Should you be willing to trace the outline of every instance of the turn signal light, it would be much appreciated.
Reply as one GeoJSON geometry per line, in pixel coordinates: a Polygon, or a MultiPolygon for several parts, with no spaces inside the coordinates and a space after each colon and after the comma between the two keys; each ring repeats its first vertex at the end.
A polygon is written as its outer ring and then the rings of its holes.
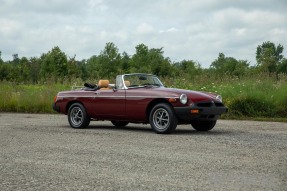
{"type": "Polygon", "coordinates": [[[190,111],[192,114],[198,114],[199,112],[199,110],[198,109],[194,109],[190,111]]]}
{"type": "Polygon", "coordinates": [[[176,102],[176,98],[169,98],[168,102],[169,101],[171,103],[175,103],[176,102]]]}

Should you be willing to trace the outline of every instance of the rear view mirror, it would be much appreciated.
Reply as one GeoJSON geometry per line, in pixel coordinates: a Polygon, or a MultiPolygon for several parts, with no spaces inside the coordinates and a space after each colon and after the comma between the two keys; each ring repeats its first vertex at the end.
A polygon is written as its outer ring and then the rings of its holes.
{"type": "Polygon", "coordinates": [[[139,80],[147,80],[147,77],[145,76],[139,76],[139,80]]]}

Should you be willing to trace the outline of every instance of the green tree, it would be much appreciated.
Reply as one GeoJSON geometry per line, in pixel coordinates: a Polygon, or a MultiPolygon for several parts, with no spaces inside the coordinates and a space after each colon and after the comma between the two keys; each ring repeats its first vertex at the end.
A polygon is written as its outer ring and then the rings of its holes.
{"type": "Polygon", "coordinates": [[[5,63],[3,61],[2,58],[2,52],[0,50],[0,66],[5,63]]]}
{"type": "Polygon", "coordinates": [[[175,63],[173,69],[174,71],[174,68],[177,72],[176,73],[177,76],[184,76],[184,78],[192,79],[196,76],[202,72],[202,70],[201,65],[197,63],[192,60],[183,60],[183,61],[175,63]]]}
{"type": "Polygon", "coordinates": [[[14,54],[12,55],[13,59],[12,64],[15,65],[19,64],[20,60],[18,54],[14,54]]]}
{"type": "Polygon", "coordinates": [[[0,80],[3,80],[5,78],[4,75],[4,66],[3,68],[4,63],[1,57],[2,53],[0,50],[0,80]]]}
{"type": "Polygon", "coordinates": [[[172,66],[171,66],[169,58],[165,58],[162,53],[164,53],[163,48],[155,48],[149,49],[147,45],[141,44],[140,44],[135,47],[136,51],[136,52],[132,57],[130,66],[131,66],[130,70],[131,72],[152,73],[161,76],[165,76],[170,75],[171,70],[172,66]]]}
{"type": "Polygon", "coordinates": [[[42,55],[40,59],[41,59],[41,63],[40,74],[41,78],[46,80],[47,79],[53,77],[57,79],[58,78],[62,79],[68,74],[67,61],[67,57],[65,53],[61,51],[59,47],[55,46],[52,50],[47,53],[42,55]]]}
{"type": "Polygon", "coordinates": [[[232,74],[238,77],[244,76],[248,71],[249,69],[249,64],[250,62],[246,60],[239,60],[236,65],[234,71],[233,70],[232,74]]]}
{"type": "Polygon", "coordinates": [[[103,51],[102,50],[98,58],[98,68],[100,77],[115,77],[120,70],[121,62],[121,56],[118,49],[115,45],[114,43],[111,42],[107,43],[103,51]]]}
{"type": "Polygon", "coordinates": [[[40,66],[41,60],[39,58],[33,57],[32,58],[31,57],[29,61],[30,63],[30,79],[32,83],[38,83],[40,76],[40,66]]]}
{"type": "Polygon", "coordinates": [[[85,60],[81,60],[83,61],[78,61],[78,65],[80,72],[80,76],[82,80],[86,80],[89,79],[89,74],[87,66],[88,66],[87,63],[87,61],[85,60]]]}
{"type": "Polygon", "coordinates": [[[79,68],[77,60],[74,58],[76,57],[74,54],[74,57],[68,59],[67,64],[67,76],[70,78],[79,78],[81,75],[81,70],[79,68]]]}
{"type": "Polygon", "coordinates": [[[281,62],[279,64],[277,70],[277,74],[282,73],[283,73],[287,74],[287,59],[285,58],[283,58],[281,62]]]}
{"type": "Polygon", "coordinates": [[[87,61],[86,67],[87,69],[87,73],[89,78],[98,79],[99,77],[99,72],[101,68],[99,64],[99,57],[95,55],[93,56],[91,56],[87,61]]]}
{"type": "Polygon", "coordinates": [[[222,53],[219,53],[219,54],[218,58],[214,61],[212,63],[210,67],[210,69],[214,70],[217,74],[222,75],[233,75],[239,77],[245,74],[246,70],[248,69],[249,63],[248,61],[244,60],[239,60],[239,61],[232,57],[224,57],[226,56],[222,53]]]}
{"type": "Polygon", "coordinates": [[[22,82],[26,82],[30,81],[30,74],[31,66],[29,61],[26,57],[22,57],[20,60],[18,65],[16,66],[17,70],[17,81],[22,82]]]}
{"type": "Polygon", "coordinates": [[[121,58],[121,73],[128,73],[130,72],[131,64],[131,59],[129,55],[125,52],[123,52],[121,58]]]}
{"type": "Polygon", "coordinates": [[[151,69],[149,61],[148,63],[149,57],[149,51],[148,46],[147,46],[143,44],[140,44],[135,47],[136,51],[136,53],[132,56],[131,61],[131,67],[130,71],[133,72],[147,73],[151,73],[151,69]]]}
{"type": "Polygon", "coordinates": [[[274,46],[276,45],[272,42],[268,41],[269,42],[263,42],[263,44],[258,46],[257,48],[256,55],[257,65],[265,72],[273,73],[276,71],[279,64],[283,57],[282,53],[284,48],[282,45],[274,46]]]}
{"type": "Polygon", "coordinates": [[[10,64],[5,63],[2,59],[1,54],[2,56],[2,52],[0,50],[0,78],[1,82],[3,80],[10,80],[10,74],[12,70],[12,65],[10,64]]]}
{"type": "Polygon", "coordinates": [[[224,69],[225,61],[226,59],[224,54],[223,53],[219,53],[219,54],[218,58],[214,61],[212,63],[210,66],[210,68],[212,68],[218,71],[223,71],[224,69]]]}
{"type": "Polygon", "coordinates": [[[156,75],[165,77],[169,75],[171,70],[171,66],[169,58],[165,58],[163,55],[164,51],[163,52],[163,48],[157,48],[159,49],[154,48],[149,50],[148,61],[149,65],[150,63],[151,72],[156,75]]]}
{"type": "Polygon", "coordinates": [[[0,68],[0,80],[5,80],[9,81],[13,79],[13,76],[11,75],[13,70],[13,68],[11,64],[3,63],[2,67],[1,65],[0,68]]]}

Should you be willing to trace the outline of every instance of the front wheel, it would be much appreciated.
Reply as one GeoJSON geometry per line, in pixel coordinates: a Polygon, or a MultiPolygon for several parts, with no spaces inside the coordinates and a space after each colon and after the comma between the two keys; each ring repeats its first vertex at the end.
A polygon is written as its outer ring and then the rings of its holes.
{"type": "Polygon", "coordinates": [[[195,121],[191,123],[192,126],[195,130],[200,131],[208,131],[212,129],[214,129],[212,128],[216,125],[216,121],[195,121]]]}
{"type": "Polygon", "coordinates": [[[170,133],[174,130],[176,129],[178,121],[176,116],[173,110],[169,104],[164,103],[160,103],[160,104],[155,105],[152,109],[149,115],[149,120],[150,124],[154,131],[158,132],[156,133],[166,134],[170,133]]]}
{"type": "Polygon", "coordinates": [[[69,107],[68,114],[68,120],[71,127],[76,128],[84,128],[88,126],[90,122],[90,118],[87,114],[85,109],[83,105],[79,103],[74,103],[69,107]]]}

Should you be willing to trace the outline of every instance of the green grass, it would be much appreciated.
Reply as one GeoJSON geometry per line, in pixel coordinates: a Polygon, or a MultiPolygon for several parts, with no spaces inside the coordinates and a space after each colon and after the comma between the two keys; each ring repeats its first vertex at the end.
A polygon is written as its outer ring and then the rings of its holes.
{"type": "Polygon", "coordinates": [[[202,91],[211,92],[216,93],[222,95],[224,104],[229,108],[229,112],[221,117],[231,119],[251,119],[249,118],[260,120],[264,119],[280,121],[286,121],[287,111],[287,81],[285,78],[281,80],[275,79],[271,77],[261,76],[262,77],[240,79],[232,78],[228,78],[217,80],[206,78],[195,79],[191,80],[177,79],[173,81],[168,79],[169,86],[178,88],[202,91]]]}
{"type": "MultiPolygon", "coordinates": [[[[287,122],[287,79],[286,75],[283,79],[276,79],[267,76],[255,77],[251,77],[243,79],[230,78],[214,79],[202,76],[198,76],[192,80],[182,79],[162,79],[164,83],[169,87],[173,87],[185,89],[212,92],[222,95],[224,104],[229,108],[229,112],[223,115],[222,118],[229,119],[250,119],[257,120],[280,121],[287,122]]],[[[52,106],[54,96],[60,91],[65,90],[70,90],[72,86],[84,84],[80,80],[75,80],[76,83],[72,83],[58,84],[58,83],[30,85],[24,84],[17,84],[10,82],[0,82],[0,112],[16,112],[39,113],[53,113],[52,106]]]]}
{"type": "Polygon", "coordinates": [[[71,87],[67,85],[56,84],[36,85],[32,85],[16,84],[9,82],[0,82],[0,112],[16,112],[39,113],[52,113],[52,107],[53,99],[57,92],[62,90],[66,90],[71,87]]]}

